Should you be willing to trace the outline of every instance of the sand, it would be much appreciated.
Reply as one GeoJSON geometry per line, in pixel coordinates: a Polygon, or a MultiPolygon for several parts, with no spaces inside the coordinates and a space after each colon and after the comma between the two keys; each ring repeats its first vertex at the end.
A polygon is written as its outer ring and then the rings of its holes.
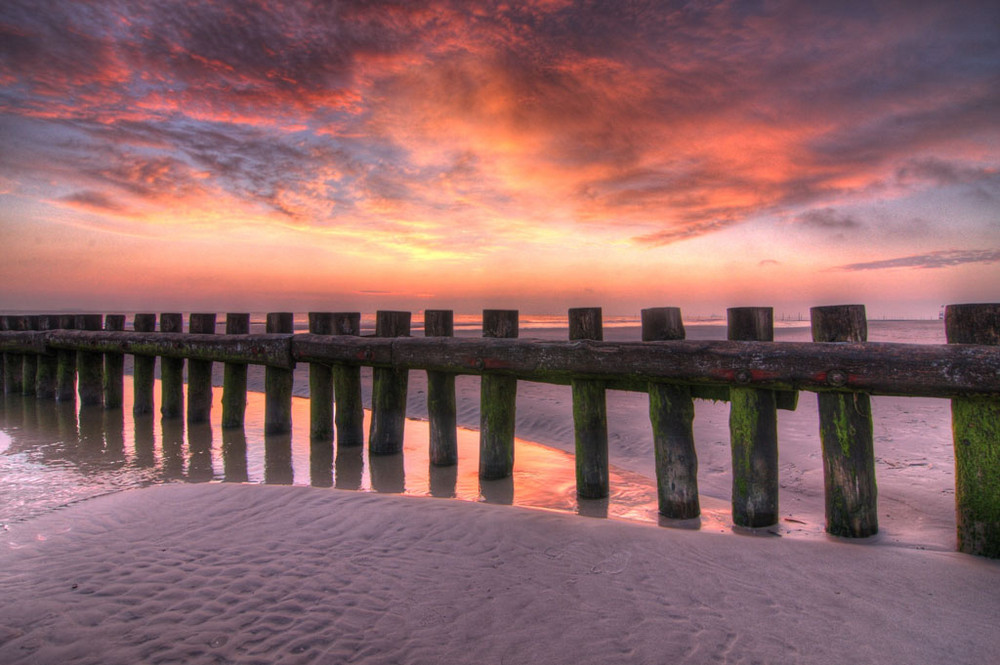
{"type": "Polygon", "coordinates": [[[665,663],[993,663],[1000,644],[1000,563],[956,553],[867,544],[697,532],[503,506],[303,487],[171,484],[95,498],[14,526],[0,536],[0,663],[665,663]]]}

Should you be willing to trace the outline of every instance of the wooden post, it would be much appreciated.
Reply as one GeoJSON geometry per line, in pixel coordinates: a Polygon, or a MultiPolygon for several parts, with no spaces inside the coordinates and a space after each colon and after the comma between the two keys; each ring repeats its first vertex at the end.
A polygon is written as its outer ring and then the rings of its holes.
{"type": "MultiPolygon", "coordinates": [[[[19,353],[8,352],[3,354],[5,380],[3,390],[4,394],[16,394],[20,395],[23,391],[23,354],[19,353]]],[[[15,331],[23,330],[25,325],[24,317],[6,314],[0,321],[4,330],[15,331]]]]}
{"type": "MultiPolygon", "coordinates": [[[[58,361],[56,353],[39,355],[37,363],[36,386],[36,399],[55,399],[56,391],[56,381],[58,361]]],[[[58,316],[42,315],[39,319],[39,331],[53,330],[58,327],[58,316]]]]}
{"type": "MultiPolygon", "coordinates": [[[[76,398],[76,352],[72,350],[61,349],[57,350],[57,376],[56,399],[60,402],[74,402],[76,398]]],[[[76,329],[76,317],[72,315],[59,315],[57,324],[59,329],[76,329]]]]}
{"type": "MultiPolygon", "coordinates": [[[[222,428],[240,428],[244,427],[247,398],[247,365],[243,363],[228,363],[224,364],[223,378],[222,421],[222,428]]],[[[226,334],[235,335],[249,334],[250,328],[250,313],[228,313],[226,317],[226,334]]]]}
{"type": "MultiPolygon", "coordinates": [[[[494,480],[508,477],[512,474],[514,461],[514,443],[517,379],[509,376],[484,374],[481,379],[481,404],[479,480],[494,480]]],[[[518,338],[518,310],[483,310],[483,337],[518,338]]]]}
{"type": "MultiPolygon", "coordinates": [[[[332,368],[328,365],[317,363],[310,363],[309,367],[310,403],[310,436],[313,441],[332,441],[334,435],[333,422],[333,389],[332,368]]],[[[309,333],[324,335],[333,335],[334,314],[325,312],[309,312],[309,333]]]]}
{"type": "MultiPolygon", "coordinates": [[[[361,387],[360,365],[336,365],[332,369],[336,405],[335,414],[336,435],[338,450],[347,447],[359,447],[363,445],[364,437],[364,416],[361,387]]],[[[352,312],[334,313],[334,335],[360,336],[360,313],[352,312]]]]}
{"type": "MultiPolygon", "coordinates": [[[[826,531],[832,535],[857,538],[870,536],[878,532],[877,501],[871,406],[869,394],[854,392],[821,392],[817,393],[824,467],[826,522],[826,531]]],[[[867,340],[867,323],[864,305],[845,305],[811,308],[812,337],[814,342],[863,342],[867,340]]]]}
{"type": "MultiPolygon", "coordinates": [[[[1000,559],[1000,398],[994,397],[957,398],[952,400],[952,422],[956,470],[956,505],[958,550],[966,553],[1000,559]]],[[[1000,303],[951,305],[945,308],[946,338],[950,344],[1000,345],[1000,303]]]]}
{"type": "MultiPolygon", "coordinates": [[[[293,384],[293,371],[276,367],[269,366],[265,367],[265,434],[284,434],[291,432],[291,404],[293,384]]],[[[294,332],[293,314],[289,312],[267,313],[266,326],[266,332],[272,334],[290,334],[294,332]]],[[[284,477],[280,471],[275,477],[284,477]]]]}
{"type": "MultiPolygon", "coordinates": [[[[104,405],[106,409],[121,409],[123,401],[124,354],[104,353],[104,366],[103,389],[104,405]]],[[[106,315],[105,320],[105,330],[112,331],[124,331],[125,315],[106,315]]]]}
{"type": "MultiPolygon", "coordinates": [[[[374,367],[373,372],[372,405],[372,414],[369,438],[369,454],[380,455],[396,454],[402,451],[405,421],[408,378],[408,370],[380,367],[374,367]]],[[[410,312],[396,311],[377,311],[376,316],[376,337],[409,337],[411,316],[410,312]]]]}
{"type": "MultiPolygon", "coordinates": [[[[733,521],[738,526],[755,528],[775,525],[778,520],[778,488],[777,428],[775,391],[738,387],[730,389],[730,426],[733,480],[732,499],[733,521]]],[[[773,308],[746,307],[728,309],[728,339],[736,341],[773,341],[773,308]]]]}
{"type": "MultiPolygon", "coordinates": [[[[190,359],[188,363],[188,373],[187,380],[188,388],[187,411],[187,420],[189,424],[210,422],[213,395],[212,384],[212,361],[190,359]]],[[[216,324],[216,313],[191,313],[189,317],[189,333],[196,334],[215,334],[216,324]]]]}
{"type": "MultiPolygon", "coordinates": [[[[437,466],[449,466],[456,465],[458,460],[457,447],[457,413],[455,383],[455,374],[441,372],[427,371],[427,400],[430,432],[429,449],[430,464],[437,466]]],[[[424,329],[426,337],[454,337],[454,316],[452,310],[425,310],[424,315],[424,329]]]]}
{"type": "MultiPolygon", "coordinates": [[[[609,473],[606,401],[606,393],[603,381],[575,379],[571,379],[574,425],[577,493],[581,498],[598,499],[607,497],[609,492],[609,473]]],[[[603,340],[602,308],[572,308],[568,311],[570,340],[603,340]]]]}
{"type": "MultiPolygon", "coordinates": [[[[85,351],[78,351],[77,356],[78,390],[81,406],[103,405],[103,354],[85,351]]],[[[77,315],[76,326],[78,330],[101,330],[104,317],[100,314],[77,315]]]]}
{"type": "MultiPolygon", "coordinates": [[[[139,416],[152,413],[154,406],[155,368],[156,357],[136,355],[133,358],[133,416],[139,416]]],[[[148,313],[139,313],[134,316],[133,329],[137,332],[156,332],[156,314],[148,313]]]]}
{"type": "MultiPolygon", "coordinates": [[[[700,508],[697,479],[698,463],[693,434],[694,406],[689,386],[653,382],[649,384],[650,417],[653,431],[657,481],[659,513],[671,519],[691,519],[700,516],[700,508]]],[[[661,307],[642,310],[642,341],[683,340],[686,336],[679,307],[661,307]]]]}
{"type": "MultiPolygon", "coordinates": [[[[183,377],[184,359],[162,357],[160,361],[161,365],[161,405],[160,409],[162,418],[168,420],[182,417],[184,410],[183,377]]],[[[160,313],[160,333],[183,333],[183,318],[181,313],[160,313]]]]}
{"type": "MultiPolygon", "coordinates": [[[[38,360],[38,356],[33,353],[27,353],[23,355],[22,366],[22,395],[34,397],[36,392],[36,384],[38,360]]],[[[39,318],[36,314],[22,317],[24,330],[35,331],[39,330],[39,318]]]]}

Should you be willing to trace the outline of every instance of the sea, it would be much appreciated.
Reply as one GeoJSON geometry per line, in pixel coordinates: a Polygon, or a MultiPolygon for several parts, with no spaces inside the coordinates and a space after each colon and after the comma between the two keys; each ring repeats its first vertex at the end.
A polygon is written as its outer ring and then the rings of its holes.
{"type": "MultiPolygon", "coordinates": [[[[124,408],[115,410],[38,400],[17,395],[0,395],[0,529],[96,497],[158,484],[219,482],[285,484],[506,504],[689,528],[693,525],[666,524],[657,514],[646,395],[609,393],[608,402],[612,470],[610,498],[593,502],[576,498],[571,403],[568,387],[519,383],[515,472],[510,480],[482,482],[478,480],[478,377],[458,377],[459,465],[442,469],[429,464],[424,372],[411,371],[404,452],[394,457],[368,456],[364,448],[345,448],[328,441],[309,441],[308,365],[295,371],[292,434],[277,436],[263,434],[263,369],[250,367],[247,419],[244,429],[221,429],[221,367],[217,362],[212,423],[189,427],[181,420],[160,420],[159,413],[133,418],[131,377],[126,374],[124,408]]],[[[930,474],[933,487],[925,491],[947,495],[952,465],[947,400],[917,400],[913,408],[896,406],[901,398],[889,398],[875,426],[879,469],[889,484],[903,483],[902,499],[888,503],[901,517],[895,541],[906,546],[949,549],[953,535],[940,501],[930,518],[913,509],[907,488],[912,485],[924,492],[918,473],[930,474]],[[931,431],[932,442],[918,441],[915,451],[897,450],[931,431]]],[[[694,432],[701,466],[703,516],[693,528],[730,530],[724,449],[728,446],[725,403],[697,403],[694,432]]],[[[822,537],[821,457],[812,442],[783,446],[789,452],[782,465],[785,516],[773,535],[822,537]]],[[[869,341],[929,344],[945,343],[943,321],[871,320],[869,341]]],[[[566,316],[520,316],[521,338],[568,339],[566,316]]],[[[604,317],[605,340],[640,340],[640,325],[637,317],[604,317]]],[[[726,339],[724,319],[685,321],[687,339],[726,339]]],[[[808,321],[775,321],[775,342],[811,340],[808,321]]],[[[811,401],[798,414],[780,413],[790,424],[779,435],[789,440],[815,425],[811,401]]],[[[455,315],[455,336],[479,336],[482,327],[480,315],[455,315]]],[[[370,406],[371,370],[363,370],[363,400],[370,406]]],[[[264,332],[265,313],[251,316],[251,332],[264,332]]],[[[296,333],[308,330],[307,314],[294,315],[296,333]]],[[[362,335],[374,333],[374,317],[362,316],[362,335]]],[[[414,314],[411,335],[422,335],[422,315],[414,314]]],[[[126,327],[131,328],[133,315],[128,313],[126,327]]]]}

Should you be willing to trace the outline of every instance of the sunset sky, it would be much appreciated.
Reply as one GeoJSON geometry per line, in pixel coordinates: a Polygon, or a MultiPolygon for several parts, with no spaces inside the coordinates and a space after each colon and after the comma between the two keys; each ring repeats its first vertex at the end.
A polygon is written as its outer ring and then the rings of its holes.
{"type": "Polygon", "coordinates": [[[536,0],[524,2],[379,2],[208,0],[4,0],[0,5],[0,309],[340,310],[512,307],[530,313],[562,312],[568,306],[602,306],[608,314],[634,314],[642,307],[678,305],[691,316],[723,312],[728,305],[773,305],[777,314],[805,314],[810,305],[864,302],[871,316],[935,316],[944,303],[1000,301],[1000,2],[988,1],[662,2],[536,0]]]}

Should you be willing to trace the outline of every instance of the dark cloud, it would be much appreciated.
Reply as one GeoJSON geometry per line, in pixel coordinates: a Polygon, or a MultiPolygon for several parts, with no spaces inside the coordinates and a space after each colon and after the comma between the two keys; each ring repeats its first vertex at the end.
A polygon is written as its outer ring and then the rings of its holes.
{"type": "Polygon", "coordinates": [[[119,214],[128,212],[126,207],[117,202],[105,194],[100,192],[87,190],[74,193],[60,198],[59,201],[87,209],[96,210],[100,212],[109,212],[119,214]]]}
{"type": "Polygon", "coordinates": [[[846,230],[857,229],[864,225],[854,217],[837,211],[831,208],[822,208],[808,211],[797,218],[797,221],[804,226],[822,229],[846,230]]]}
{"type": "Polygon", "coordinates": [[[1000,250],[992,249],[983,250],[946,250],[911,256],[868,262],[854,263],[836,267],[832,270],[845,271],[860,271],[902,268],[921,269],[932,269],[977,263],[990,264],[1000,262],[1000,250]]]}

